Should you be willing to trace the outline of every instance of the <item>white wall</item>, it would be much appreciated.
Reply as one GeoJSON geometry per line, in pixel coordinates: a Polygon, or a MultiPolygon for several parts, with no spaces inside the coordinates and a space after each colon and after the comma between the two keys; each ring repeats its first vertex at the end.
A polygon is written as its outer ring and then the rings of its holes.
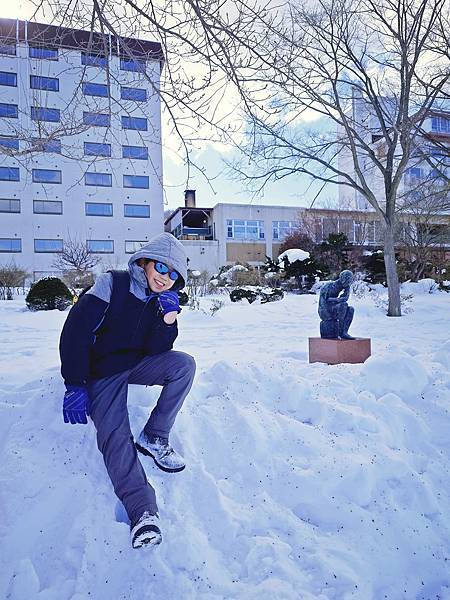
{"type": "Polygon", "coordinates": [[[207,271],[210,275],[217,273],[219,269],[224,263],[221,263],[219,257],[219,241],[193,240],[180,240],[185,248],[189,260],[188,265],[189,270],[207,271]]]}
{"type": "Polygon", "coordinates": [[[213,220],[215,228],[215,234],[216,238],[219,242],[219,260],[221,265],[226,265],[226,242],[233,242],[244,243],[247,241],[251,243],[258,242],[264,242],[266,247],[265,252],[267,256],[272,257],[272,247],[273,243],[279,243],[281,240],[273,240],[272,225],[273,221],[298,221],[301,209],[300,207],[250,205],[252,204],[245,205],[220,203],[215,206],[213,210],[213,220]],[[227,238],[227,226],[226,222],[228,219],[251,220],[258,220],[264,222],[264,226],[265,240],[247,240],[227,238]]]}

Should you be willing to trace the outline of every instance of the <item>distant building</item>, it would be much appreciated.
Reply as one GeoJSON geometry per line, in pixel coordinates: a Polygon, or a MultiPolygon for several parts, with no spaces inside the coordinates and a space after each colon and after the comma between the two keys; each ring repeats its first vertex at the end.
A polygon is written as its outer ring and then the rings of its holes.
{"type": "Polygon", "coordinates": [[[68,236],[87,245],[91,252],[102,257],[104,266],[124,265],[130,254],[163,229],[162,165],[160,99],[157,92],[163,60],[161,47],[158,43],[128,38],[103,37],[89,32],[23,21],[0,19],[0,264],[8,264],[12,261],[32,272],[35,279],[50,274],[55,253],[60,252],[68,236]],[[24,151],[32,145],[40,150],[30,155],[12,156],[17,151],[24,151]]]}
{"type": "Polygon", "coordinates": [[[189,259],[189,268],[215,274],[221,266],[242,262],[256,266],[264,263],[267,257],[276,258],[283,240],[292,233],[300,229],[316,243],[326,240],[330,233],[344,232],[350,244],[372,248],[382,245],[382,228],[375,213],[355,210],[309,209],[304,207],[252,205],[219,203],[213,207],[205,208],[196,207],[195,190],[186,190],[185,195],[185,206],[179,207],[165,220],[165,229],[181,240],[186,249],[189,259]]]}
{"type": "MultiPolygon", "coordinates": [[[[405,194],[416,191],[419,187],[435,182],[439,183],[442,172],[450,176],[450,109],[439,108],[432,108],[425,119],[421,131],[417,136],[411,152],[411,157],[398,190],[398,205],[401,206],[405,199],[405,194]]],[[[363,96],[354,94],[351,107],[351,117],[356,131],[366,143],[372,147],[378,159],[383,162],[386,157],[387,151],[386,145],[380,133],[380,125],[372,106],[366,102],[363,96]]],[[[349,186],[339,185],[339,207],[345,209],[366,210],[370,211],[374,210],[362,194],[349,186]]],[[[384,184],[380,173],[375,167],[372,160],[365,158],[366,152],[360,149],[360,163],[365,179],[372,190],[379,189],[381,194],[378,200],[382,206],[384,195],[382,191],[384,184]]],[[[339,169],[357,179],[350,150],[347,148],[339,154],[339,169]]],[[[389,111],[390,100],[386,97],[383,101],[385,111],[389,111]]],[[[344,132],[340,130],[339,135],[345,136],[344,132]]],[[[344,182],[342,176],[339,181],[344,182]]]]}

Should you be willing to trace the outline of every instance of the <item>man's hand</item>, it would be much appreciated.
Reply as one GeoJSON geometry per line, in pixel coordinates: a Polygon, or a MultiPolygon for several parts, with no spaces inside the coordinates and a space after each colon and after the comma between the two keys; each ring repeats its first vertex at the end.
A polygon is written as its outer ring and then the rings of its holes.
{"type": "Polygon", "coordinates": [[[87,424],[87,417],[89,414],[89,397],[86,388],[81,386],[66,385],[67,390],[64,396],[63,407],[63,415],[65,423],[79,424],[87,424]]]}
{"type": "Polygon", "coordinates": [[[169,313],[173,312],[177,313],[181,312],[178,295],[176,292],[170,291],[165,291],[158,294],[157,299],[159,311],[163,317],[169,313]]]}

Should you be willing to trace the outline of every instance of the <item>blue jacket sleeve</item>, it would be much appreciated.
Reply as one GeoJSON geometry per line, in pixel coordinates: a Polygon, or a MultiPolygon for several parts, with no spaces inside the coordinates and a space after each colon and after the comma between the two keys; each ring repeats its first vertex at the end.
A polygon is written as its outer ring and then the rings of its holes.
{"type": "Polygon", "coordinates": [[[95,339],[95,332],[101,323],[109,303],[92,294],[84,294],[70,311],[63,327],[60,339],[61,374],[66,384],[77,385],[85,385],[89,377],[91,349],[95,339]]]}

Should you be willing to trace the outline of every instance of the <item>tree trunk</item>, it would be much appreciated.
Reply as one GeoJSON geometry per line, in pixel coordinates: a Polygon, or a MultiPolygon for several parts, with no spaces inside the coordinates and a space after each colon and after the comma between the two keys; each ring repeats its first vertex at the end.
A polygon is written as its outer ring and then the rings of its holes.
{"type": "Polygon", "coordinates": [[[389,300],[387,316],[401,316],[400,287],[399,282],[395,255],[394,232],[394,227],[392,223],[387,223],[385,230],[384,258],[388,288],[388,298],[389,300]]]}

